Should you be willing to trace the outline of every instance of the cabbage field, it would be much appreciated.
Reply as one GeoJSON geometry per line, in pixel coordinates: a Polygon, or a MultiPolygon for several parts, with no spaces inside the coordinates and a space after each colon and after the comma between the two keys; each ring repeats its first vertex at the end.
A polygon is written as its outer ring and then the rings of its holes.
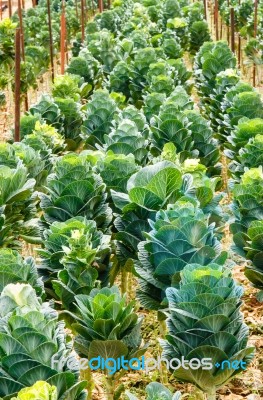
{"type": "Polygon", "coordinates": [[[188,0],[32,0],[0,1],[0,400],[259,400],[263,398],[263,94],[263,0],[192,1],[188,0]]]}

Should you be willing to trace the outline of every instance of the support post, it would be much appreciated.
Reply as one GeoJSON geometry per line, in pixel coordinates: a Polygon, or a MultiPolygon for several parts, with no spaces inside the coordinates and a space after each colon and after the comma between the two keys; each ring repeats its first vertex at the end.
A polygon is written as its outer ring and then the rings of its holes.
{"type": "Polygon", "coordinates": [[[207,19],[207,4],[206,0],[203,0],[204,10],[204,17],[206,21],[207,19]]]}
{"type": "MultiPolygon", "coordinates": [[[[227,38],[228,46],[230,43],[230,36],[229,27],[229,23],[227,26],[227,38]]],[[[227,0],[227,4],[228,10],[230,5],[229,1],[230,0],[227,0]]]]}
{"type": "Polygon", "coordinates": [[[214,13],[214,19],[215,29],[215,33],[216,41],[220,40],[219,39],[219,35],[218,22],[218,12],[219,8],[218,5],[218,0],[215,0],[214,13]]]}
{"type": "Polygon", "coordinates": [[[235,8],[231,7],[230,12],[231,31],[231,50],[234,54],[235,52],[235,24],[234,9],[235,8]]]}
{"type": "MultiPolygon", "coordinates": [[[[239,32],[238,33],[238,68],[241,69],[241,36],[239,32]]],[[[241,3],[241,0],[238,1],[239,7],[241,3]]]]}
{"type": "MultiPolygon", "coordinates": [[[[254,7],[254,35],[255,39],[257,35],[257,31],[258,15],[258,0],[255,0],[254,7]]],[[[256,65],[257,64],[253,63],[253,78],[252,76],[253,82],[253,86],[256,87],[256,65]]]]}
{"type": "Polygon", "coordinates": [[[103,0],[98,0],[99,10],[100,13],[102,13],[104,9],[103,4],[103,0]]]}
{"type": "Polygon", "coordinates": [[[65,58],[66,40],[66,21],[65,8],[65,4],[64,0],[62,2],[61,22],[61,26],[60,45],[61,63],[61,74],[63,75],[65,72],[65,58]]]}
{"type": "Polygon", "coordinates": [[[82,39],[82,43],[84,42],[85,38],[85,4],[84,0],[81,0],[81,27],[82,39]]]}
{"type": "MultiPolygon", "coordinates": [[[[21,49],[21,53],[22,59],[25,63],[25,51],[24,38],[23,19],[21,3],[21,0],[18,0],[18,12],[20,31],[21,49]]],[[[25,111],[28,111],[29,108],[28,103],[28,96],[26,91],[25,96],[25,101],[24,99],[25,105],[25,111]]]]}
{"type": "Polygon", "coordinates": [[[240,70],[241,66],[241,37],[239,33],[238,35],[238,67],[240,70]]]}
{"type": "Polygon", "coordinates": [[[47,0],[48,21],[49,35],[50,58],[51,70],[51,74],[52,82],[54,82],[54,62],[53,45],[53,41],[52,26],[51,13],[50,4],[50,0],[47,0]]]}
{"type": "Polygon", "coordinates": [[[8,0],[8,6],[9,18],[13,17],[12,16],[12,0],[8,0]]]}
{"type": "Polygon", "coordinates": [[[21,29],[17,27],[16,31],[15,40],[15,125],[14,140],[17,142],[21,141],[20,140],[20,96],[21,80],[20,82],[21,74],[21,29]]]}

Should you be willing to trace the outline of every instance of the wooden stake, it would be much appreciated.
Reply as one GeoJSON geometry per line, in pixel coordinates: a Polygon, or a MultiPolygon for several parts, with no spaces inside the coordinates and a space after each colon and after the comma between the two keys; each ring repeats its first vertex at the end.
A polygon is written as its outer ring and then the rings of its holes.
{"type": "MultiPolygon", "coordinates": [[[[21,38],[20,36],[21,44],[21,53],[22,59],[25,63],[25,49],[24,38],[23,19],[21,3],[21,0],[18,0],[18,14],[19,20],[20,32],[21,38]]],[[[25,96],[25,111],[28,111],[29,107],[28,102],[28,95],[26,91],[25,96]]]]}
{"type": "Polygon", "coordinates": [[[0,0],[0,20],[2,20],[2,0],[0,0]]]}
{"type": "Polygon", "coordinates": [[[81,25],[82,39],[82,43],[84,42],[85,38],[85,5],[84,0],[81,0],[81,25]]]}
{"type": "MultiPolygon", "coordinates": [[[[229,27],[229,23],[227,26],[227,38],[228,46],[230,43],[230,36],[229,27]]],[[[229,1],[230,0],[227,0],[227,4],[228,8],[228,10],[230,5],[229,1]]]]}
{"type": "Polygon", "coordinates": [[[257,19],[258,13],[258,0],[255,0],[255,4],[254,7],[255,7],[254,11],[255,9],[254,14],[254,37],[256,37],[257,33],[257,21],[258,17],[257,19]]]}
{"type": "Polygon", "coordinates": [[[239,33],[238,35],[238,67],[240,70],[241,66],[241,37],[239,33]]]}
{"type": "Polygon", "coordinates": [[[18,3],[18,11],[17,9],[19,20],[20,29],[21,39],[21,53],[23,61],[25,61],[25,57],[24,40],[23,23],[22,9],[21,4],[21,0],[18,0],[17,5],[18,3]]]}
{"type": "Polygon", "coordinates": [[[216,41],[220,40],[219,39],[219,35],[218,22],[218,0],[215,0],[214,15],[215,32],[216,41]]]}
{"type": "Polygon", "coordinates": [[[50,51],[50,56],[51,70],[51,74],[52,82],[54,82],[54,62],[53,47],[53,43],[52,26],[51,13],[50,4],[50,0],[47,0],[48,21],[49,33],[50,51]]]}
{"type": "Polygon", "coordinates": [[[98,0],[99,8],[99,12],[102,13],[104,9],[103,4],[103,0],[98,0]]]}
{"type": "MultiPolygon", "coordinates": [[[[238,67],[240,70],[241,66],[241,37],[239,32],[238,34],[238,67]]],[[[239,7],[241,3],[241,0],[238,1],[239,7]]]]}
{"type": "MultiPolygon", "coordinates": [[[[112,8],[111,7],[111,0],[108,0],[108,9],[112,8]]],[[[204,1],[205,1],[206,0],[204,0],[204,1]]]]}
{"type": "MultiPolygon", "coordinates": [[[[254,35],[255,39],[257,35],[257,29],[258,11],[258,0],[255,0],[254,7],[254,35]]],[[[253,86],[256,87],[256,65],[257,64],[253,63],[253,73],[252,77],[253,81],[253,86]]]]}
{"type": "Polygon", "coordinates": [[[15,125],[14,140],[17,142],[21,141],[20,140],[20,88],[21,83],[20,79],[21,71],[21,32],[20,28],[16,28],[15,43],[15,125]]]}
{"type": "Polygon", "coordinates": [[[62,2],[61,25],[61,29],[60,42],[61,63],[61,74],[63,75],[65,72],[65,56],[66,38],[66,24],[65,5],[64,0],[62,2]]]}
{"type": "Polygon", "coordinates": [[[12,0],[8,0],[8,4],[9,18],[13,17],[12,16],[12,0]]]}
{"type": "Polygon", "coordinates": [[[235,22],[234,13],[234,9],[235,8],[231,7],[230,12],[231,31],[231,50],[234,54],[235,52],[235,22]]]}
{"type": "Polygon", "coordinates": [[[204,12],[204,17],[206,21],[207,19],[207,4],[206,0],[203,0],[204,12]]]}
{"type": "Polygon", "coordinates": [[[85,14],[85,24],[88,20],[88,11],[87,0],[84,0],[84,4],[85,14]]]}

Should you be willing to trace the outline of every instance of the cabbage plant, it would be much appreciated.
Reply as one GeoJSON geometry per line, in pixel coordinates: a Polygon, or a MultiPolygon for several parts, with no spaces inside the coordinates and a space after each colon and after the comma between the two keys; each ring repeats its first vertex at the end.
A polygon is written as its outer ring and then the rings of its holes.
{"type": "Polygon", "coordinates": [[[42,381],[37,381],[33,386],[26,388],[20,390],[17,396],[18,397],[14,397],[10,400],[57,400],[57,391],[56,387],[52,385],[52,387],[49,383],[42,381]]]}
{"type": "Polygon", "coordinates": [[[24,163],[23,164],[27,169],[29,178],[34,178],[36,182],[35,184],[37,189],[41,190],[41,186],[45,185],[46,179],[48,172],[46,168],[46,164],[44,160],[43,160],[39,151],[32,148],[28,145],[24,143],[20,142],[16,142],[12,144],[4,143],[0,143],[0,163],[11,168],[16,168],[20,160],[24,163]]]}
{"type": "Polygon", "coordinates": [[[85,141],[86,147],[94,149],[96,144],[102,145],[105,143],[104,139],[105,135],[109,135],[117,108],[115,102],[110,97],[107,91],[97,90],[93,95],[91,99],[84,109],[84,118],[81,135],[84,141],[85,141]]]}
{"type": "Polygon", "coordinates": [[[39,101],[39,102],[31,106],[27,114],[25,115],[36,117],[37,119],[41,119],[45,121],[47,124],[51,125],[56,128],[59,132],[62,132],[63,123],[63,119],[58,105],[56,104],[55,103],[52,97],[48,95],[42,95],[42,96],[39,101]]]}
{"type": "Polygon", "coordinates": [[[164,104],[161,108],[158,116],[152,117],[151,121],[152,143],[152,151],[154,155],[161,153],[166,142],[167,143],[173,143],[179,156],[181,161],[183,161],[187,158],[200,158],[202,164],[211,168],[211,172],[218,172],[216,165],[220,158],[219,150],[217,141],[213,137],[213,132],[208,123],[198,112],[191,110],[178,111],[171,101],[164,104]]]}
{"type": "Polygon", "coordinates": [[[190,53],[195,54],[205,42],[207,42],[211,41],[211,37],[208,25],[206,21],[198,20],[194,22],[193,22],[190,27],[190,49],[190,53]]]}
{"type": "Polygon", "coordinates": [[[224,124],[225,136],[227,137],[230,132],[231,132],[241,119],[245,117],[251,119],[263,118],[263,102],[260,93],[251,90],[246,92],[247,91],[237,93],[234,97],[230,105],[226,110],[227,112],[224,116],[224,124]]]}
{"type": "Polygon", "coordinates": [[[156,49],[150,47],[146,47],[146,48],[138,50],[135,55],[130,67],[130,78],[131,82],[129,86],[134,103],[141,99],[141,94],[145,87],[147,83],[146,77],[149,70],[151,64],[156,63],[158,59],[156,49]]]}
{"type": "MultiPolygon", "coordinates": [[[[90,85],[90,89],[91,91],[100,80],[101,76],[101,68],[100,64],[92,55],[92,54],[87,51],[82,50],[77,57],[72,57],[67,68],[67,73],[73,76],[77,76],[83,78],[84,81],[90,85]]],[[[76,95],[76,93],[71,92],[71,94],[76,95]]],[[[79,92],[79,87],[76,91],[79,92]]],[[[57,88],[57,85],[54,87],[57,88]]],[[[57,91],[57,89],[54,90],[57,91]]]]}
{"type": "Polygon", "coordinates": [[[260,165],[263,165],[263,135],[257,135],[253,138],[249,139],[248,143],[244,147],[240,149],[238,153],[228,152],[227,154],[232,160],[229,165],[229,169],[234,177],[239,180],[241,176],[245,171],[246,169],[250,169],[255,168],[260,165]]]}
{"type": "Polygon", "coordinates": [[[263,137],[262,133],[263,129],[263,119],[258,118],[254,119],[248,119],[244,117],[239,122],[237,126],[231,133],[231,135],[228,139],[230,143],[229,145],[230,149],[225,151],[225,155],[232,160],[229,166],[230,171],[232,172],[233,176],[239,179],[244,172],[245,168],[255,168],[263,164],[263,158],[262,154],[263,146],[263,137]]]}
{"type": "Polygon", "coordinates": [[[57,220],[62,222],[74,217],[81,216],[94,220],[99,228],[106,229],[112,219],[111,210],[106,202],[107,198],[106,188],[100,176],[92,171],[91,165],[86,161],[85,157],[86,156],[70,153],[58,159],[54,167],[54,173],[48,176],[46,189],[48,194],[40,194],[41,201],[40,205],[43,211],[42,223],[47,227],[57,220]]]}
{"type": "Polygon", "coordinates": [[[160,310],[166,306],[166,296],[165,292],[168,287],[176,285],[178,281],[180,272],[189,264],[195,263],[205,265],[215,262],[222,264],[226,261],[227,254],[221,251],[221,247],[215,233],[215,224],[209,224],[209,216],[206,216],[197,205],[178,200],[174,205],[169,206],[167,210],[158,212],[154,221],[150,221],[151,231],[145,235],[146,241],[141,242],[138,246],[139,251],[138,256],[139,260],[135,265],[136,274],[139,278],[139,288],[137,291],[138,298],[143,306],[148,309],[160,310]]]}
{"type": "Polygon", "coordinates": [[[52,86],[52,94],[54,98],[68,98],[73,99],[77,102],[80,98],[80,85],[82,80],[78,74],[68,74],[64,75],[59,75],[55,77],[54,82],[52,86]]]}
{"type": "MultiPolygon", "coordinates": [[[[146,400],[180,400],[181,398],[181,393],[179,392],[172,394],[172,392],[163,385],[157,382],[151,382],[151,383],[147,385],[145,390],[147,395],[146,400]]],[[[128,400],[138,400],[138,397],[127,391],[125,393],[127,397],[128,400]]]]}
{"type": "Polygon", "coordinates": [[[216,391],[239,373],[246,368],[253,358],[254,348],[247,345],[249,331],[247,326],[243,321],[243,316],[240,310],[242,303],[240,299],[243,293],[242,287],[238,286],[231,276],[230,270],[214,263],[207,266],[192,264],[187,265],[181,273],[180,288],[167,288],[166,293],[169,305],[167,324],[168,334],[165,341],[162,341],[163,351],[163,356],[169,360],[183,358],[191,364],[185,368],[173,362],[173,375],[181,381],[192,383],[208,395],[208,399],[214,400],[216,396],[216,391]],[[201,368],[201,361],[204,357],[210,359],[211,368],[205,369],[201,368]]]}
{"type": "Polygon", "coordinates": [[[172,162],[164,161],[150,166],[146,166],[130,177],[127,184],[127,193],[116,192],[112,190],[111,193],[113,202],[119,213],[119,215],[114,222],[117,232],[113,237],[117,242],[117,246],[114,270],[116,274],[119,272],[120,268],[124,268],[128,260],[137,258],[137,247],[139,243],[143,238],[142,232],[149,232],[149,227],[148,218],[154,218],[155,213],[160,209],[164,207],[175,199],[182,185],[182,174],[172,162]]]}
{"type": "Polygon", "coordinates": [[[230,225],[231,232],[233,233],[233,239],[237,247],[243,247],[244,241],[243,236],[253,221],[258,221],[263,219],[263,180],[262,167],[249,169],[242,175],[240,184],[235,184],[232,190],[233,196],[233,209],[235,217],[235,222],[230,225]]]}
{"type": "Polygon", "coordinates": [[[109,236],[104,235],[97,229],[95,221],[90,221],[83,217],[76,217],[63,222],[54,222],[49,229],[44,231],[43,249],[37,250],[41,257],[41,263],[38,269],[44,279],[46,292],[61,300],[63,308],[70,310],[74,308],[74,300],[76,294],[89,294],[91,290],[95,287],[95,283],[99,283],[103,286],[107,285],[110,266],[110,253],[109,236]]]}
{"type": "MultiPolygon", "coordinates": [[[[126,304],[126,297],[120,295],[119,290],[116,286],[109,288],[93,289],[89,295],[78,295],[75,297],[76,305],[76,313],[71,315],[74,321],[71,326],[76,334],[74,346],[79,355],[90,360],[99,357],[105,360],[109,358],[117,360],[123,356],[127,360],[134,358],[138,358],[146,352],[146,347],[141,347],[142,338],[140,333],[142,321],[134,311],[135,302],[133,301],[126,304]]],[[[116,389],[117,376],[124,372],[118,367],[113,370],[109,368],[103,371],[106,375],[107,395],[107,399],[113,399],[114,392],[117,400],[121,393],[121,387],[116,389]]]]}
{"type": "Polygon", "coordinates": [[[103,180],[106,185],[108,191],[112,190],[125,193],[127,187],[127,183],[130,177],[139,170],[139,166],[135,163],[135,159],[133,154],[126,155],[122,154],[116,154],[110,151],[106,153],[105,157],[98,161],[96,165],[96,168],[103,180]]]}
{"type": "Polygon", "coordinates": [[[81,111],[81,104],[77,102],[71,98],[59,98],[57,97],[53,99],[55,103],[59,108],[63,122],[62,126],[59,131],[63,134],[68,150],[76,150],[79,146],[81,142],[81,138],[80,136],[83,119],[83,115],[81,111]]]}
{"type": "Polygon", "coordinates": [[[255,168],[260,165],[263,165],[263,135],[261,134],[262,135],[257,135],[253,138],[249,140],[247,144],[239,151],[238,161],[241,166],[242,170],[242,173],[245,168],[255,168]]]}
{"type": "Polygon", "coordinates": [[[83,390],[86,386],[86,382],[78,381],[79,375],[77,361],[72,352],[72,343],[65,334],[63,322],[58,322],[58,314],[46,304],[40,301],[32,287],[28,284],[8,284],[0,295],[0,316],[1,320],[0,335],[0,364],[1,368],[0,379],[0,396],[5,400],[9,399],[17,395],[20,390],[33,385],[40,379],[57,388],[57,400],[67,397],[73,400],[84,400],[86,395],[83,390]]]}
{"type": "Polygon", "coordinates": [[[17,248],[21,247],[21,241],[18,239],[22,239],[30,243],[35,243],[39,241],[39,230],[36,221],[36,206],[37,200],[34,191],[35,183],[35,179],[32,178],[28,179],[28,170],[23,165],[21,160],[15,168],[10,168],[4,165],[0,166],[0,190],[1,194],[0,199],[0,243],[1,247],[8,247],[17,248]]]}
{"type": "Polygon", "coordinates": [[[209,102],[209,95],[213,90],[215,86],[217,74],[228,69],[233,69],[236,65],[236,60],[227,43],[222,41],[216,42],[207,42],[203,44],[196,55],[195,60],[194,67],[194,71],[198,93],[201,98],[201,102],[209,102]]]}
{"type": "Polygon", "coordinates": [[[263,264],[262,260],[263,254],[263,247],[262,243],[263,237],[263,220],[251,222],[250,226],[247,231],[246,235],[243,236],[244,243],[243,244],[243,248],[238,249],[240,254],[246,257],[246,259],[250,260],[252,263],[246,266],[245,270],[245,274],[248,279],[252,282],[253,286],[261,290],[259,294],[258,292],[257,298],[261,301],[263,301],[263,264]]]}
{"type": "Polygon", "coordinates": [[[41,296],[43,295],[43,283],[38,274],[38,270],[34,260],[32,257],[28,257],[24,258],[15,250],[1,248],[0,253],[0,271],[1,275],[0,294],[5,286],[11,283],[15,283],[20,282],[29,283],[35,290],[38,295],[41,296]]]}
{"type": "Polygon", "coordinates": [[[234,149],[236,153],[238,151],[246,145],[249,140],[255,138],[257,134],[258,135],[262,134],[263,128],[263,119],[260,118],[250,119],[243,117],[235,128],[231,133],[230,138],[229,136],[228,140],[230,143],[230,149],[234,149]]]}
{"type": "Polygon", "coordinates": [[[263,226],[262,222],[263,218],[263,176],[262,167],[257,167],[246,171],[241,177],[241,184],[236,184],[233,189],[233,199],[234,197],[233,207],[235,215],[235,222],[230,225],[230,229],[233,234],[233,239],[234,243],[233,250],[238,254],[250,261],[245,270],[245,274],[255,287],[262,291],[258,294],[258,299],[262,301],[263,277],[263,266],[262,261],[263,249],[262,244],[263,226]]]}
{"type": "MultiPolygon", "coordinates": [[[[115,39],[111,33],[111,32],[106,29],[104,29],[98,32],[97,32],[92,35],[87,37],[88,42],[87,47],[88,50],[92,55],[101,65],[104,74],[110,73],[114,67],[121,58],[120,48],[118,39],[115,39]]],[[[82,51],[78,54],[81,55],[82,51]]]]}
{"type": "Polygon", "coordinates": [[[223,197],[223,194],[215,194],[216,186],[218,182],[217,178],[209,179],[204,172],[205,167],[198,164],[198,160],[190,160],[189,166],[185,160],[184,166],[165,160],[141,169],[128,180],[127,187],[127,193],[123,193],[111,191],[112,198],[115,206],[119,214],[114,222],[117,232],[113,237],[116,241],[116,256],[114,260],[114,267],[113,271],[117,274],[121,268],[126,268],[130,269],[131,260],[137,260],[138,243],[144,240],[143,232],[150,232],[149,219],[155,219],[156,212],[163,209],[166,209],[167,205],[175,203],[178,199],[183,198],[192,201],[198,200],[201,208],[205,214],[209,215],[209,223],[215,222],[218,229],[222,227],[222,223],[225,217],[219,204],[223,197]]]}
{"type": "Polygon", "coordinates": [[[105,135],[104,142],[105,140],[105,151],[109,151],[115,154],[122,154],[127,156],[133,154],[138,164],[142,165],[146,163],[148,153],[147,149],[148,145],[148,142],[145,138],[141,132],[139,132],[136,124],[133,120],[127,119],[123,119],[116,127],[112,129],[109,135],[105,135]]]}
{"type": "MultiPolygon", "coordinates": [[[[238,71],[234,69],[229,68],[220,72],[216,75],[214,85],[212,90],[210,90],[206,101],[202,100],[199,105],[201,110],[205,114],[207,119],[209,119],[211,126],[216,133],[220,129],[222,122],[223,116],[221,106],[222,108],[222,103],[227,92],[233,87],[239,83],[240,77],[238,71]]],[[[222,141],[226,141],[224,137],[221,137],[217,134],[217,135],[222,141]]]]}
{"type": "MultiPolygon", "coordinates": [[[[65,150],[66,146],[64,138],[58,132],[53,126],[49,125],[44,122],[37,121],[34,128],[31,133],[27,134],[23,139],[21,143],[31,147],[33,149],[39,154],[45,166],[45,170],[50,175],[56,156],[60,154],[65,150]]],[[[38,190],[42,191],[44,190],[43,186],[38,190]]]]}
{"type": "Polygon", "coordinates": [[[107,89],[111,92],[118,92],[124,94],[127,100],[131,95],[129,85],[130,81],[129,80],[129,66],[126,62],[122,60],[118,62],[110,73],[108,80],[107,82],[106,80],[106,85],[107,89]]]}

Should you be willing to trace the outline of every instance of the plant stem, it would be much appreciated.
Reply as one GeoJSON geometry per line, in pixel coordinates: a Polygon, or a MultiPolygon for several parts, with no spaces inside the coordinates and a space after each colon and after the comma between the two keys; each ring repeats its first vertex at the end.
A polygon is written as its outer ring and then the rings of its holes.
{"type": "Polygon", "coordinates": [[[159,321],[160,335],[163,339],[164,338],[166,333],[167,328],[166,327],[166,320],[159,320],[158,323],[159,321]]]}
{"type": "Polygon", "coordinates": [[[127,294],[127,288],[128,276],[128,272],[124,269],[126,268],[122,268],[121,273],[121,292],[123,296],[126,292],[127,294]]]}
{"type": "Polygon", "coordinates": [[[113,400],[114,398],[114,378],[111,376],[107,375],[106,378],[106,396],[107,400],[113,400]]]}
{"type": "MultiPolygon", "coordinates": [[[[168,379],[167,368],[165,364],[165,363],[161,365],[160,371],[160,375],[161,381],[164,385],[168,384],[168,379]]],[[[158,319],[159,327],[160,336],[163,338],[165,337],[166,331],[166,321],[162,319],[158,319]]],[[[162,349],[161,350],[162,352],[162,349]]]]}
{"type": "Polygon", "coordinates": [[[84,370],[86,371],[82,370],[81,371],[81,377],[82,379],[87,381],[87,400],[92,400],[92,394],[94,387],[94,383],[91,371],[91,370],[89,367],[84,370]]]}
{"type": "Polygon", "coordinates": [[[133,294],[133,277],[131,273],[129,271],[127,281],[127,301],[133,300],[132,299],[136,296],[134,295],[133,294]]]}
{"type": "Polygon", "coordinates": [[[86,374],[86,378],[88,383],[87,394],[87,400],[92,400],[92,394],[94,383],[93,384],[93,379],[92,375],[91,370],[92,369],[88,368],[86,374]]]}

